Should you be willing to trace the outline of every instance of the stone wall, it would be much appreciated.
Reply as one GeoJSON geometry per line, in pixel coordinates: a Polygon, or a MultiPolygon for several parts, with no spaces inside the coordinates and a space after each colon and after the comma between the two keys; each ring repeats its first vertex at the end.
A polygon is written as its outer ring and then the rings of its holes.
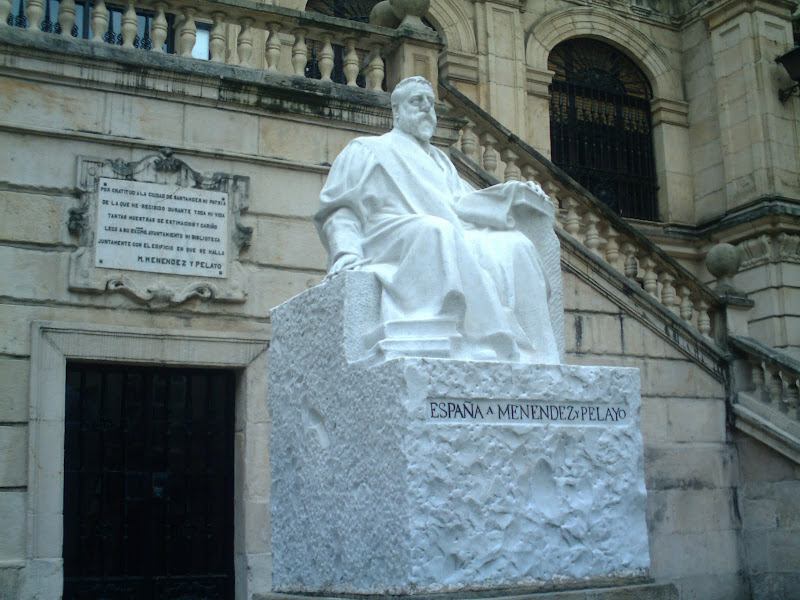
{"type": "MultiPolygon", "coordinates": [[[[58,598],[61,582],[61,502],[63,491],[63,386],[58,390],[59,371],[46,371],[50,360],[62,361],[83,356],[108,360],[236,368],[238,372],[236,442],[235,557],[238,598],[270,590],[271,570],[267,540],[269,487],[266,460],[269,420],[266,411],[266,346],[269,335],[269,309],[321,280],[326,259],[311,220],[329,164],[352,137],[383,132],[390,122],[387,97],[349,89],[340,101],[298,91],[287,110],[286,78],[274,77],[271,85],[249,85],[241,80],[227,88],[224,77],[232,73],[204,64],[200,73],[188,60],[144,53],[127,55],[128,63],[109,60],[108,48],[64,40],[72,55],[56,57],[42,36],[39,47],[4,45],[0,51],[0,127],[4,151],[0,160],[0,263],[3,267],[0,316],[0,486],[0,596],[58,598]],[[249,208],[243,214],[243,225],[254,228],[250,244],[238,255],[247,299],[242,303],[222,303],[197,298],[159,310],[113,290],[88,294],[70,289],[69,260],[81,241],[67,229],[71,210],[81,206],[77,169],[79,156],[133,162],[168,146],[195,171],[229,173],[250,178],[249,208]],[[54,401],[55,421],[38,418],[38,402],[54,401]],[[163,336],[176,340],[177,355],[161,348],[163,336]],[[143,338],[142,346],[128,343],[130,331],[143,338]],[[236,360],[231,357],[255,344],[257,349],[236,360]],[[258,106],[264,94],[271,99],[269,110],[258,106]],[[33,324],[54,322],[56,333],[33,324]],[[342,118],[356,102],[360,114],[342,118]],[[37,349],[57,352],[45,360],[37,349]],[[42,398],[42,385],[56,390],[42,398]]],[[[175,276],[152,275],[148,281],[174,283],[175,276]]]]}
{"type": "MultiPolygon", "coordinates": [[[[11,524],[0,541],[0,596],[19,596],[21,567],[29,565],[26,596],[56,597],[59,573],[51,571],[49,579],[31,567],[33,557],[58,563],[61,531],[58,510],[41,512],[40,504],[60,504],[59,461],[30,463],[47,441],[45,424],[31,413],[34,399],[41,396],[39,373],[55,373],[66,356],[90,356],[96,342],[110,360],[148,361],[160,346],[153,340],[138,356],[127,351],[121,332],[135,330],[150,338],[164,333],[182,341],[182,364],[217,365],[221,359],[210,350],[194,355],[195,335],[265,345],[270,333],[268,309],[321,280],[325,258],[310,219],[329,164],[349,140],[358,135],[381,133],[390,125],[387,97],[354,90],[341,93],[323,84],[292,88],[290,77],[274,74],[251,76],[236,67],[194,63],[172,56],[140,57],[100,46],[84,54],[80,42],[63,42],[75,52],[54,58],[44,43],[0,46],[0,123],[5,151],[0,158],[0,197],[4,210],[0,226],[0,258],[4,273],[0,309],[0,381],[0,521],[11,524]],[[253,229],[251,244],[240,255],[248,297],[243,304],[221,304],[196,298],[168,309],[155,309],[116,292],[87,294],[69,290],[69,257],[80,241],[68,231],[69,211],[80,205],[76,167],[79,156],[135,161],[168,145],[196,171],[233,173],[250,178],[250,202],[242,221],[253,229]],[[33,326],[40,321],[64,323],[87,336],[62,344],[62,326],[33,326]],[[56,362],[43,365],[42,354],[56,362]],[[53,480],[40,481],[40,470],[53,480]]],[[[746,598],[745,564],[740,541],[736,452],[726,433],[723,354],[712,342],[685,328],[640,290],[608,289],[613,277],[592,258],[564,248],[568,354],[570,363],[633,366],[641,370],[643,390],[643,428],[653,577],[678,584],[685,598],[746,598]]],[[[264,409],[266,363],[262,354],[232,364],[242,373],[237,402],[237,456],[236,543],[237,594],[245,598],[270,588],[270,550],[266,540],[269,488],[265,471],[269,418],[264,409]]],[[[443,120],[441,143],[452,142],[457,124],[443,120]]],[[[56,458],[63,447],[47,449],[56,458]]],[[[57,389],[49,398],[60,403],[57,389]]],[[[764,454],[767,465],[777,457],[764,454]]]]}
{"type": "Polygon", "coordinates": [[[648,492],[648,525],[650,537],[651,572],[656,581],[672,581],[678,586],[682,598],[724,599],[747,598],[747,584],[743,577],[739,535],[741,525],[734,482],[737,472],[736,451],[726,431],[725,384],[719,376],[688,358],[686,353],[665,338],[663,329],[617,298],[602,295],[582,277],[567,273],[564,279],[568,363],[585,365],[594,364],[638,367],[642,377],[642,426],[645,448],[645,475],[648,492]]]}
{"type": "Polygon", "coordinates": [[[775,598],[795,598],[800,596],[800,578],[797,567],[797,559],[800,541],[800,470],[797,464],[779,456],[760,442],[748,436],[737,434],[735,439],[738,453],[740,483],[738,489],[741,512],[743,547],[753,600],[765,600],[775,598]]]}

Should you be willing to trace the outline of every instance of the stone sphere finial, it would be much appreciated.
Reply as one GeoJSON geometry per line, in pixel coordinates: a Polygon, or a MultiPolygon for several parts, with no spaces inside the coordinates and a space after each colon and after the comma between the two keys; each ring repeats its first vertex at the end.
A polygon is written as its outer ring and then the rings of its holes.
{"type": "Polygon", "coordinates": [[[416,29],[428,30],[428,29],[421,20],[427,12],[430,6],[430,0],[389,0],[392,8],[398,16],[402,15],[402,20],[401,25],[406,25],[416,29]]]}
{"type": "Polygon", "coordinates": [[[402,20],[405,15],[398,15],[393,8],[389,0],[383,0],[375,5],[370,13],[369,20],[370,24],[395,29],[399,26],[402,20]]]}
{"type": "Polygon", "coordinates": [[[739,295],[745,295],[735,288],[732,283],[732,278],[738,271],[741,265],[741,255],[737,247],[728,243],[720,243],[711,248],[706,257],[706,266],[709,272],[717,279],[716,290],[719,294],[728,293],[739,295]]]}

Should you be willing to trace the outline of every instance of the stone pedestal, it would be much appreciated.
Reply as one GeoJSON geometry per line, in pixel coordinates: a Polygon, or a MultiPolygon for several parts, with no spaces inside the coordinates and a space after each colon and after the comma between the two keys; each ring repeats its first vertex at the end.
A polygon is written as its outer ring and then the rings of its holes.
{"type": "Polygon", "coordinates": [[[641,574],[649,567],[642,451],[639,374],[636,369],[464,361],[435,358],[399,358],[376,364],[357,360],[362,351],[365,323],[371,322],[379,294],[372,274],[346,272],[274,309],[269,381],[270,399],[271,538],[274,590],[289,592],[361,593],[412,593],[537,584],[541,582],[641,574]]]}

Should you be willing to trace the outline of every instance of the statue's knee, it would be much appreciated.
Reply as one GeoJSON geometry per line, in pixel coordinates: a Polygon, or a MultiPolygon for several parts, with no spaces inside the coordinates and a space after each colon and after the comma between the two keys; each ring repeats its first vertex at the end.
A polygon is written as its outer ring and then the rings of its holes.
{"type": "Polygon", "coordinates": [[[417,224],[417,230],[420,235],[429,236],[437,238],[451,239],[456,236],[456,228],[452,223],[443,218],[427,216],[420,219],[417,224]]]}

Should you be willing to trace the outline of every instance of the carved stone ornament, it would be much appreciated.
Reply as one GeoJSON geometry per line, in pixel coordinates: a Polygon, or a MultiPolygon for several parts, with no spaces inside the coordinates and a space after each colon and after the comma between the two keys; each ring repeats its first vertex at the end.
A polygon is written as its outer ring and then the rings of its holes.
{"type": "MultiPolygon", "coordinates": [[[[238,255],[250,242],[252,228],[241,223],[241,213],[249,207],[249,178],[223,173],[201,174],[173,155],[172,149],[164,148],[157,154],[149,155],[136,162],[85,157],[78,158],[79,189],[83,192],[80,207],[70,210],[68,226],[70,232],[79,238],[79,247],[70,255],[69,286],[70,291],[98,294],[107,293],[121,293],[140,303],[159,309],[177,306],[195,298],[210,302],[243,303],[248,295],[243,286],[246,280],[238,255]],[[101,217],[101,183],[108,188],[112,188],[115,181],[126,194],[147,197],[147,191],[163,186],[195,193],[199,196],[224,198],[223,206],[213,207],[220,225],[203,223],[200,227],[207,225],[224,230],[215,232],[218,250],[209,252],[224,255],[221,268],[207,276],[174,268],[165,272],[152,272],[153,268],[133,266],[105,268],[96,253],[101,217]]],[[[121,224],[131,226],[124,230],[128,237],[141,234],[143,240],[148,239],[140,221],[146,220],[131,213],[125,217],[115,215],[121,224]]],[[[173,227],[172,239],[186,237],[181,234],[173,227]]],[[[220,260],[201,254],[196,257],[206,261],[220,260]]],[[[121,252],[129,259],[134,250],[125,248],[121,252]]],[[[197,211],[184,209],[188,216],[197,211]]],[[[185,220],[193,217],[181,215],[185,220]]],[[[166,218],[173,214],[164,212],[166,218]]]]}

